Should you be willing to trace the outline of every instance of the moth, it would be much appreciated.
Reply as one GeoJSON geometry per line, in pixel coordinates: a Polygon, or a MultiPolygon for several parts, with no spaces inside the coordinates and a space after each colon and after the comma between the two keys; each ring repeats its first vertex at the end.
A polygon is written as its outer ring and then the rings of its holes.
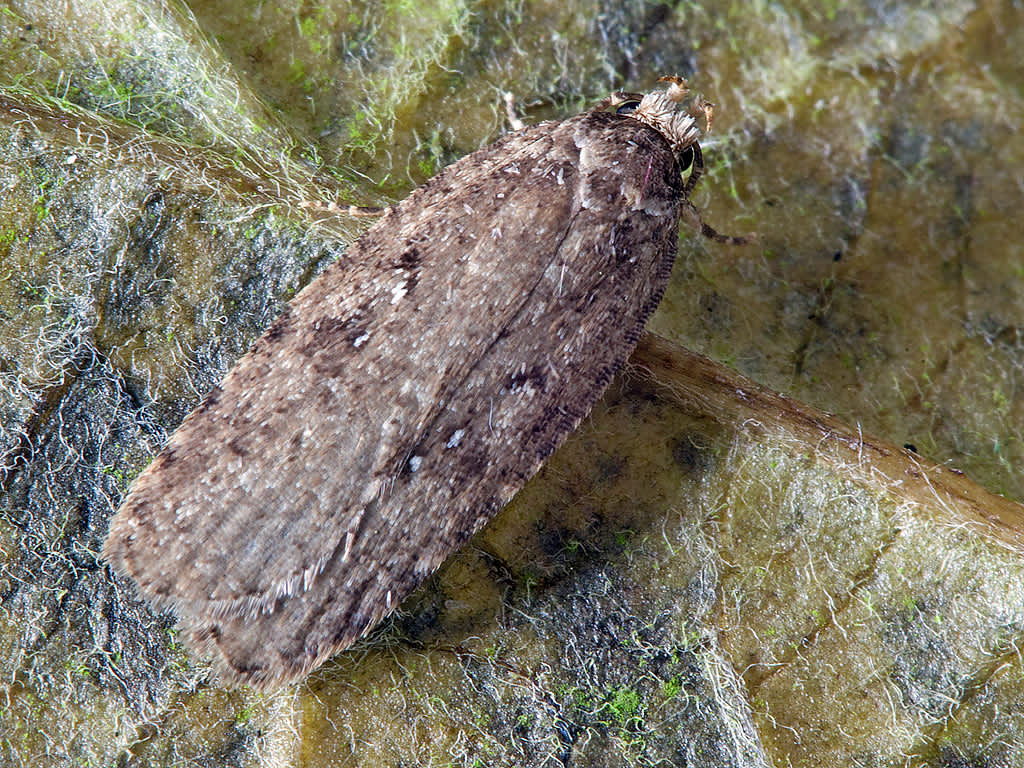
{"type": "Polygon", "coordinates": [[[111,524],[103,555],[158,609],[173,608],[190,648],[213,657],[225,683],[267,687],[295,681],[364,634],[509,501],[583,419],[633,348],[663,293],[675,258],[681,216],[719,240],[688,199],[703,167],[695,116],[683,107],[687,84],[680,78],[665,78],[669,87],[645,94],[616,93],[577,117],[525,127],[454,163],[392,208],[335,263],[296,296],[276,321],[174,432],[165,448],[137,478],[111,524]]]}

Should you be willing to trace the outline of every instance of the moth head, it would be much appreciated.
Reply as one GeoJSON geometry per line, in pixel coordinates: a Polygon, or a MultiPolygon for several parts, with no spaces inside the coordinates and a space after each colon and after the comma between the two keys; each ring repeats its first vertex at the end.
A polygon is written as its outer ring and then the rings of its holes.
{"type": "Polygon", "coordinates": [[[614,93],[596,105],[595,109],[615,108],[618,114],[637,121],[659,132],[669,143],[676,153],[681,171],[689,170],[683,189],[683,209],[697,229],[705,236],[720,242],[734,244],[747,244],[754,240],[756,236],[736,237],[722,235],[703,222],[699,212],[688,199],[704,171],[703,156],[698,140],[700,136],[697,118],[703,116],[705,120],[705,132],[710,132],[714,105],[700,96],[683,105],[690,93],[686,79],[676,76],[659,77],[659,82],[667,84],[667,88],[645,94],[621,92],[614,93]]]}
{"type": "Polygon", "coordinates": [[[704,115],[706,122],[706,130],[710,130],[713,105],[699,97],[684,107],[683,102],[690,93],[686,80],[676,76],[665,76],[658,81],[668,83],[667,89],[653,91],[646,94],[619,92],[611,95],[600,104],[601,108],[614,107],[617,113],[630,117],[658,131],[669,143],[678,156],[682,170],[690,167],[699,148],[697,143],[700,135],[695,115],[704,115]]]}
{"type": "MultiPolygon", "coordinates": [[[[646,94],[626,93],[616,93],[606,99],[601,105],[616,108],[617,113],[626,115],[656,130],[663,135],[677,153],[681,153],[696,143],[700,136],[696,120],[689,110],[680,106],[690,92],[684,79],[674,76],[660,78],[659,82],[669,82],[667,90],[657,90],[646,94]]],[[[707,115],[710,127],[710,105],[700,99],[693,105],[707,115]]]]}

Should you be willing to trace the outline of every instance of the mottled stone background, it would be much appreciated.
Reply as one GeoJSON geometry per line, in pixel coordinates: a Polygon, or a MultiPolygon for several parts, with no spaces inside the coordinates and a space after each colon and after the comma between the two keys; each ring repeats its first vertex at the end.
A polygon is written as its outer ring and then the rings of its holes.
{"type": "Polygon", "coordinates": [[[1024,766],[1024,562],[1009,536],[985,536],[959,499],[919,492],[936,474],[916,469],[914,453],[966,473],[966,495],[1011,517],[1020,509],[985,492],[1024,499],[1024,242],[1018,217],[1024,206],[1024,9],[1019,2],[688,3],[620,2],[197,2],[51,0],[0,5],[0,766],[1024,766]],[[709,171],[695,199],[711,223],[729,233],[757,232],[758,245],[728,249],[681,232],[679,263],[651,330],[840,419],[850,431],[913,449],[892,454],[917,491],[855,459],[845,467],[778,413],[735,418],[678,404],[671,382],[621,376],[569,444],[491,525],[405,603],[395,619],[298,686],[277,693],[227,692],[176,643],[172,616],[153,614],[97,559],[109,519],[126,488],[177,423],[305,283],[344,250],[366,221],[311,216],[302,200],[378,203],[398,200],[435,171],[506,131],[501,93],[512,91],[527,122],[572,114],[617,88],[646,89],[663,73],[683,73],[717,105],[714,131],[703,143],[709,171]]]}

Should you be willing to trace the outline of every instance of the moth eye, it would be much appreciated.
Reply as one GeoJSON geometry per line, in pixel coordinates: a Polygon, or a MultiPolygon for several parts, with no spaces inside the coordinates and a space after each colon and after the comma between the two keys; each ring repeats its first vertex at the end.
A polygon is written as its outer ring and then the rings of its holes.
{"type": "Polygon", "coordinates": [[[622,103],[617,109],[615,113],[625,115],[630,114],[636,110],[640,104],[640,100],[633,100],[622,103]]]}
{"type": "Polygon", "coordinates": [[[683,150],[679,157],[680,170],[684,172],[692,166],[694,161],[694,151],[692,146],[683,150]]]}

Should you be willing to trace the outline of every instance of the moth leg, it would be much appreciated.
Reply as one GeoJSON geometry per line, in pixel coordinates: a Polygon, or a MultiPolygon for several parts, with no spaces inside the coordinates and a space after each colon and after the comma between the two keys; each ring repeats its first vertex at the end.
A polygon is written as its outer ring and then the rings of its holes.
{"type": "Polygon", "coordinates": [[[699,231],[703,236],[720,243],[732,245],[745,245],[754,242],[757,238],[753,234],[740,237],[721,234],[711,226],[704,222],[698,209],[688,200],[683,200],[681,214],[695,230],[699,231]]]}
{"type": "Polygon", "coordinates": [[[744,245],[751,244],[755,239],[755,235],[739,236],[733,236],[723,235],[709,225],[701,221],[701,235],[717,242],[732,245],[744,245]]]}
{"type": "Polygon", "coordinates": [[[506,113],[509,124],[513,131],[519,131],[526,127],[524,122],[517,116],[515,109],[515,96],[510,92],[505,92],[503,96],[506,109],[506,113]]]}
{"type": "Polygon", "coordinates": [[[691,105],[690,114],[696,117],[703,115],[706,125],[705,134],[710,133],[712,128],[714,104],[706,99],[702,96],[698,96],[691,105]]]}
{"type": "Polygon", "coordinates": [[[345,214],[355,217],[374,217],[383,215],[387,211],[386,207],[375,206],[339,205],[332,201],[327,202],[305,200],[300,203],[301,207],[320,212],[336,214],[345,214]]]}

